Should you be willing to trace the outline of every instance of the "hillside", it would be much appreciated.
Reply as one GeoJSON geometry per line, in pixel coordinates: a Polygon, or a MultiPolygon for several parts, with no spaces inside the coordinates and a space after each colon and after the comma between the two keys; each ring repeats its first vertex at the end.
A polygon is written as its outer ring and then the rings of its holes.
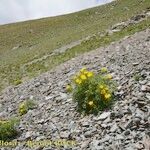
{"type": "MultiPolygon", "coordinates": [[[[42,140],[56,140],[62,138],[75,141],[72,147],[73,150],[81,149],[84,150],[106,150],[110,149],[115,150],[121,150],[125,149],[136,150],[142,149],[145,150],[149,150],[150,147],[149,142],[150,141],[149,134],[149,125],[150,107],[149,103],[150,97],[150,59],[150,50],[149,52],[150,44],[150,31],[148,28],[147,30],[137,33],[130,37],[127,37],[106,47],[98,48],[97,50],[89,52],[72,59],[50,71],[36,78],[17,87],[13,87],[9,88],[3,92],[0,98],[0,117],[6,118],[13,116],[17,116],[18,107],[19,103],[27,99],[34,99],[38,105],[36,109],[30,111],[22,117],[19,129],[21,130],[21,134],[16,138],[21,144],[14,149],[21,149],[26,150],[34,148],[22,143],[31,139],[37,141],[42,140]],[[88,116],[83,116],[76,112],[76,103],[73,102],[71,97],[67,95],[64,87],[69,81],[71,76],[83,66],[85,66],[91,70],[98,72],[102,66],[108,66],[110,71],[113,76],[114,80],[116,80],[119,86],[116,94],[119,98],[112,109],[102,112],[97,116],[90,115],[88,116]]],[[[45,149],[41,146],[35,145],[36,149],[45,149]]],[[[53,145],[52,149],[59,149],[58,147],[53,145]]],[[[68,149],[67,145],[64,149],[68,149]]]]}
{"type": "MultiPolygon", "coordinates": [[[[23,22],[5,25],[0,26],[0,124],[0,150],[98,150],[150,150],[150,4],[149,0],[117,0],[113,2],[105,5],[66,15],[23,22]],[[67,92],[67,87],[75,76],[76,73],[84,66],[94,74],[91,78],[86,75],[87,78],[80,84],[76,86],[82,95],[81,87],[85,83],[90,82],[90,85],[86,84],[84,95],[90,95],[83,98],[79,97],[79,104],[74,98],[74,94],[67,92]],[[97,99],[106,103],[112,100],[112,105],[103,109],[99,109],[98,115],[80,113],[77,109],[81,100],[85,100],[85,104],[92,109],[98,104],[97,99]],[[110,94],[110,99],[106,99],[99,89],[99,86],[106,86],[108,92],[110,87],[102,81],[115,83],[116,89],[110,94]],[[108,69],[107,74],[111,79],[97,80],[98,84],[93,84],[94,75],[102,73],[102,69],[108,69]],[[97,91],[90,90],[92,83],[97,91]],[[93,101],[93,106],[88,104],[93,101]],[[94,93],[98,92],[98,96],[94,93]]],[[[107,76],[100,76],[103,79],[107,76]]]]}
{"type": "Polygon", "coordinates": [[[0,81],[1,79],[0,88],[1,90],[10,85],[17,85],[33,77],[37,76],[42,73],[47,71],[61,63],[74,57],[81,53],[103,46],[123,37],[126,35],[136,33],[134,32],[140,31],[148,27],[150,24],[149,18],[138,26],[133,26],[120,33],[114,37],[113,36],[100,38],[99,34],[104,34],[106,30],[111,28],[115,24],[125,21],[132,17],[149,9],[150,5],[149,0],[118,0],[108,4],[79,12],[67,15],[36,20],[0,26],[0,81]],[[51,55],[55,50],[64,49],[64,45],[71,45],[71,50],[67,52],[62,55],[51,55]],[[88,45],[88,48],[84,48],[84,43],[81,44],[80,40],[88,45]],[[94,39],[96,34],[99,38],[94,39]],[[44,61],[40,58],[45,58],[44,61]],[[90,37],[89,41],[87,39],[90,37]]]}

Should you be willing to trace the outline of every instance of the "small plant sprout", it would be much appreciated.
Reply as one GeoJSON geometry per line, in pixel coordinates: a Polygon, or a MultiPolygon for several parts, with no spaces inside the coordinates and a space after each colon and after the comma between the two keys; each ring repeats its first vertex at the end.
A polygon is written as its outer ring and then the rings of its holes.
{"type": "Polygon", "coordinates": [[[27,100],[19,104],[19,113],[21,116],[27,113],[28,111],[29,110],[34,109],[36,105],[34,101],[32,100],[27,100]]]}

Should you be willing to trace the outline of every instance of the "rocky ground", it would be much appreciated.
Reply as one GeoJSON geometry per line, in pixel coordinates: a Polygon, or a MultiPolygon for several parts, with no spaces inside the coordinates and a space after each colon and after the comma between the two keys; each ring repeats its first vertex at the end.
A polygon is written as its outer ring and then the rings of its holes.
{"type": "MultiPolygon", "coordinates": [[[[85,150],[150,150],[150,29],[147,29],[130,37],[126,37],[120,41],[111,44],[110,46],[97,49],[73,59],[57,67],[53,70],[23,84],[15,87],[10,87],[3,91],[0,96],[0,118],[5,118],[19,115],[18,114],[18,107],[19,103],[27,99],[34,99],[37,104],[37,108],[29,111],[22,117],[19,128],[21,133],[16,139],[21,142],[31,140],[37,140],[35,141],[46,140],[67,139],[76,141],[76,145],[71,148],[67,147],[62,147],[62,149],[85,150]],[[102,66],[108,67],[115,80],[118,84],[118,91],[114,94],[116,94],[117,99],[112,110],[108,110],[103,112],[100,112],[98,116],[88,115],[90,116],[83,116],[76,112],[76,105],[68,94],[66,94],[65,87],[69,81],[70,77],[84,66],[98,73],[102,66]]],[[[13,149],[18,150],[22,149],[23,150],[33,149],[22,143],[13,149]]],[[[39,146],[34,149],[42,149],[46,150],[51,149],[61,149],[54,146],[46,148],[39,146]]],[[[12,148],[0,148],[3,150],[12,148]]]]}

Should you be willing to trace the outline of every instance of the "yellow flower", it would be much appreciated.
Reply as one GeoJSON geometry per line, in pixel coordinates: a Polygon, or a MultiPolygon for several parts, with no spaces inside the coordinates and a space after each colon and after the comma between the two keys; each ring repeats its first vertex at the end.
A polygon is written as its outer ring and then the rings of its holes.
{"type": "Polygon", "coordinates": [[[104,88],[102,91],[101,89],[101,94],[104,95],[106,94],[106,90],[104,88]]]}
{"type": "Polygon", "coordinates": [[[88,78],[83,74],[81,74],[80,77],[82,80],[86,80],[88,78]]]}
{"type": "Polygon", "coordinates": [[[109,99],[111,96],[111,94],[105,94],[105,99],[109,99]]]}
{"type": "Polygon", "coordinates": [[[21,109],[25,108],[25,103],[24,102],[20,104],[19,109],[21,109]]]}
{"type": "Polygon", "coordinates": [[[72,91],[72,86],[71,85],[67,85],[66,88],[67,91],[70,92],[72,91]]]}
{"type": "Polygon", "coordinates": [[[111,80],[113,78],[111,74],[107,74],[105,77],[105,79],[111,80]]]}
{"type": "Polygon", "coordinates": [[[81,84],[83,82],[79,79],[76,79],[75,82],[77,84],[81,84]]]}
{"type": "Polygon", "coordinates": [[[81,69],[80,72],[83,73],[88,70],[84,67],[84,68],[81,69]]]}
{"type": "Polygon", "coordinates": [[[89,103],[89,106],[93,106],[94,104],[94,102],[93,101],[89,101],[88,105],[89,103]]]}
{"type": "Polygon", "coordinates": [[[87,77],[92,77],[94,75],[93,72],[88,72],[87,75],[87,77]]]}
{"type": "Polygon", "coordinates": [[[85,75],[87,75],[89,73],[86,69],[83,73],[85,75]]]}
{"type": "Polygon", "coordinates": [[[109,89],[108,87],[107,87],[105,87],[105,91],[107,91],[108,93],[109,89]]]}
{"type": "Polygon", "coordinates": [[[104,73],[106,73],[108,71],[106,67],[102,67],[104,68],[101,68],[101,72],[104,73]]]}
{"type": "Polygon", "coordinates": [[[104,86],[102,85],[99,86],[100,89],[104,89],[104,86]]]}
{"type": "Polygon", "coordinates": [[[27,113],[27,109],[24,108],[19,110],[20,115],[23,115],[27,113]]]}

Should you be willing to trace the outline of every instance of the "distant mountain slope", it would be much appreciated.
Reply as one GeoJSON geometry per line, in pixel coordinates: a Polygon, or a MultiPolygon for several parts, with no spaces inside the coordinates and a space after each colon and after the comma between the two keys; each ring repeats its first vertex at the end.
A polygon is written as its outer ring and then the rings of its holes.
{"type": "MultiPolygon", "coordinates": [[[[75,13],[67,15],[36,20],[0,26],[0,79],[1,81],[0,86],[0,90],[12,84],[18,84],[22,82],[22,81],[46,71],[51,68],[50,64],[39,64],[35,66],[28,67],[28,69],[24,68],[24,64],[28,63],[43,56],[51,54],[54,50],[72,42],[76,41],[94,34],[103,32],[110,27],[115,24],[124,21],[150,7],[149,0],[118,0],[111,3],[101,6],[75,13]]],[[[62,63],[62,61],[58,61],[56,64],[62,63]]],[[[63,61],[67,59],[63,57],[63,61]]],[[[55,56],[52,62],[55,61],[55,56]]]]}

